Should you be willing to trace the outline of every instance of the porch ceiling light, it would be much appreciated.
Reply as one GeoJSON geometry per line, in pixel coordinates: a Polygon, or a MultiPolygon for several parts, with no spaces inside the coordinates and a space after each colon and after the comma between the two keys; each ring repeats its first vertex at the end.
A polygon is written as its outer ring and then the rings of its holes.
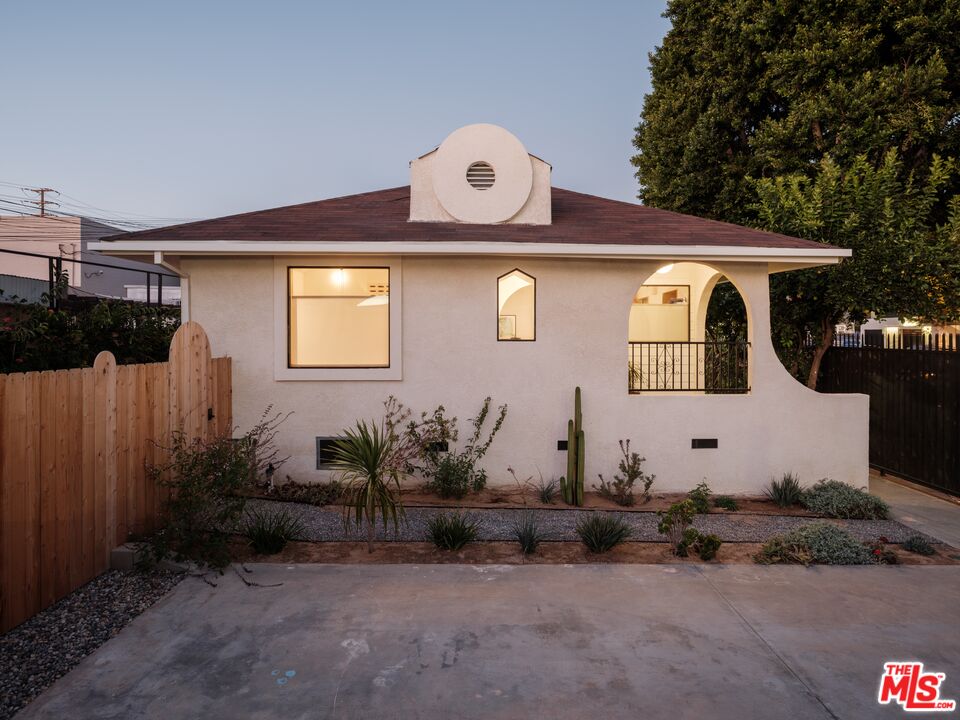
{"type": "Polygon", "coordinates": [[[674,264],[670,263],[660,268],[655,272],[658,274],[666,274],[670,272],[674,269],[674,264]]]}
{"type": "Polygon", "coordinates": [[[343,287],[346,283],[347,277],[346,272],[343,268],[338,268],[333,271],[332,276],[332,280],[334,284],[338,287],[343,287]]]}
{"type": "Polygon", "coordinates": [[[389,304],[389,297],[386,295],[374,295],[363,300],[358,303],[358,307],[380,306],[389,304]]]}

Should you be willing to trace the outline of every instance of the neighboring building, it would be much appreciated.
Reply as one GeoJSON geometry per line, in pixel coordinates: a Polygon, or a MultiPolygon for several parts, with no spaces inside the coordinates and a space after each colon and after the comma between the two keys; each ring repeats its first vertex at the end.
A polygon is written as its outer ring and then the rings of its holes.
{"type": "Polygon", "coordinates": [[[158,278],[155,273],[165,273],[163,295],[164,302],[170,303],[179,298],[179,280],[167,268],[141,262],[104,257],[98,253],[89,251],[89,244],[105,236],[119,233],[120,229],[85,218],[53,216],[11,216],[1,215],[0,220],[0,289],[5,297],[16,293],[9,287],[29,292],[25,297],[34,301],[35,289],[42,287],[42,292],[48,292],[49,263],[46,259],[15,254],[1,251],[16,251],[63,258],[62,267],[68,276],[71,292],[79,295],[115,298],[146,299],[146,271],[151,271],[152,300],[156,301],[158,278]],[[75,260],[84,260],[118,266],[114,268],[86,265],[75,260]],[[134,288],[132,297],[127,288],[134,288]]]}
{"type": "Polygon", "coordinates": [[[492,484],[512,482],[505,469],[511,465],[521,477],[565,473],[564,442],[576,385],[582,387],[587,477],[616,472],[620,438],[630,438],[661,490],[687,490],[704,479],[719,492],[757,492],[773,478],[794,471],[806,485],[828,476],[863,486],[868,472],[868,397],[818,394],[792,379],[776,357],[770,335],[769,274],[839,262],[849,251],[809,241],[551,187],[549,164],[529,154],[515,137],[494,125],[472,125],[454,132],[438,148],[412,161],[409,186],[111,237],[94,246],[106,254],[130,257],[160,257],[183,276],[184,318],[198,321],[209,335],[214,353],[233,357],[234,419],[243,429],[254,424],[266,407],[294,412],[277,435],[280,453],[291,457],[283,472],[299,482],[326,479],[321,442],[359,419],[381,417],[383,401],[391,394],[419,413],[442,404],[465,424],[487,396],[510,406],[506,422],[484,460],[492,484]],[[705,342],[706,311],[712,289],[724,276],[740,291],[747,309],[748,331],[742,342],[705,342]]]}

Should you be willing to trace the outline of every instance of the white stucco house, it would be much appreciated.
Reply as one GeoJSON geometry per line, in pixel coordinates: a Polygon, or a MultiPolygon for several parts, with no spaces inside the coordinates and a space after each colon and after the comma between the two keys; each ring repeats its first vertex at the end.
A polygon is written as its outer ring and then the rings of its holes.
{"type": "Polygon", "coordinates": [[[280,450],[291,458],[284,471],[301,483],[327,479],[316,439],[334,436],[357,419],[381,417],[383,401],[391,394],[419,412],[442,404],[465,423],[487,397],[510,406],[506,421],[484,462],[492,484],[509,482],[508,465],[525,475],[559,476],[565,472],[566,454],[557,447],[565,437],[576,385],[582,387],[587,479],[616,471],[619,438],[630,438],[662,490],[687,490],[705,478],[716,492],[757,492],[773,477],[792,470],[808,485],[824,476],[866,485],[868,462],[868,397],[816,393],[795,381],[778,361],[770,338],[768,275],[837,262],[850,251],[804,240],[551,187],[551,165],[528,152],[516,137],[500,127],[479,123],[456,130],[436,148],[410,162],[411,185],[106,238],[95,247],[105,254],[156,261],[181,275],[184,319],[196,320],[207,330],[214,353],[233,357],[234,419],[242,429],[254,423],[267,405],[294,413],[281,429],[280,450]],[[705,315],[713,287],[725,278],[739,290],[748,312],[748,335],[742,342],[714,343],[705,340],[705,315]]]}

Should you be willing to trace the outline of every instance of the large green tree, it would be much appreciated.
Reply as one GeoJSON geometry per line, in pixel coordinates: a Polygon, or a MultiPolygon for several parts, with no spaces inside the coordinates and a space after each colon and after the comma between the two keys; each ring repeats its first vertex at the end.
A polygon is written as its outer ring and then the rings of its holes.
{"type": "Polygon", "coordinates": [[[666,13],[673,26],[650,59],[653,92],[646,96],[634,143],[638,151],[633,160],[641,186],[639,198],[656,207],[736,222],[753,221],[754,187],[748,179],[811,172],[827,153],[843,168],[861,155],[878,164],[892,147],[899,151],[906,170],[923,172],[934,154],[960,158],[960,0],[670,0],[666,13]]]}
{"type": "Polygon", "coordinates": [[[950,202],[960,189],[960,174],[951,172],[951,161],[934,159],[960,157],[960,0],[848,0],[844,2],[774,0],[670,0],[666,14],[673,23],[662,45],[650,56],[653,90],[647,97],[635,137],[637,174],[641,199],[657,207],[753,225],[855,249],[854,258],[835,267],[775,276],[771,280],[773,333],[778,352],[789,369],[815,387],[818,365],[832,338],[833,324],[845,318],[856,320],[871,312],[954,320],[960,310],[956,282],[956,204],[950,202]],[[810,335],[816,339],[814,352],[803,346],[810,335]]]}

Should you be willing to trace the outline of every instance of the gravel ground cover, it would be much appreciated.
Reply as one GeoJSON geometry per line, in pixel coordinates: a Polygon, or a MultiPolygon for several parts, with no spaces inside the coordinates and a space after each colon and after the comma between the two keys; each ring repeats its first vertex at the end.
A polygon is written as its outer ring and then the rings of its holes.
{"type": "Polygon", "coordinates": [[[0,720],[9,718],[55,681],[67,673],[86,656],[119,632],[124,626],[166,594],[184,577],[182,573],[159,571],[147,573],[126,573],[109,570],[24,623],[0,636],[0,720]]]}
{"type": "MultiPolygon", "coordinates": [[[[763,542],[773,536],[787,532],[801,525],[816,522],[818,518],[727,513],[719,514],[697,515],[693,525],[703,533],[716,533],[724,542],[763,542]]],[[[305,536],[298,539],[310,541],[336,541],[365,539],[365,532],[360,536],[353,526],[345,527],[340,508],[261,500],[250,500],[247,507],[284,507],[302,521],[306,529],[305,536]]],[[[891,542],[899,542],[920,533],[894,520],[830,520],[847,530],[857,539],[865,541],[884,536],[891,542]]],[[[546,539],[557,541],[578,541],[574,529],[578,520],[597,511],[536,509],[531,511],[535,514],[546,539]]],[[[385,533],[382,524],[377,527],[377,539],[389,541],[423,541],[428,539],[426,529],[429,517],[452,510],[416,507],[406,509],[406,522],[401,524],[396,534],[391,523],[385,533]]],[[[481,522],[478,540],[513,540],[513,523],[522,509],[472,509],[464,512],[481,522]]],[[[662,541],[664,537],[657,532],[657,513],[631,512],[621,514],[625,521],[633,527],[632,541],[662,541]]]]}

